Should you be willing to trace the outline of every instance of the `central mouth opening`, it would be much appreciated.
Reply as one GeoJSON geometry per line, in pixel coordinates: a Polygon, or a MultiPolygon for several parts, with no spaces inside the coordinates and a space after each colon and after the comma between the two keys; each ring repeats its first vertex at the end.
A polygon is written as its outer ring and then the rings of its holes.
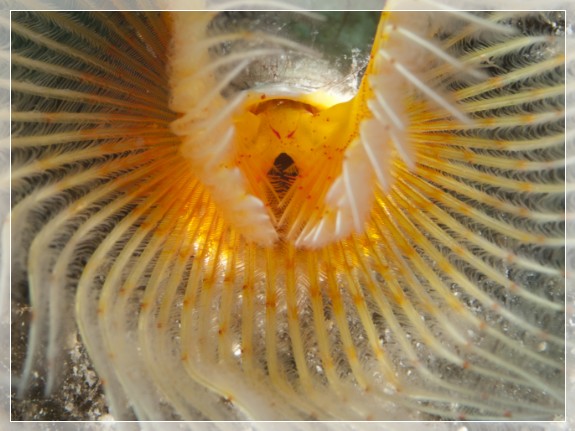
{"type": "Polygon", "coordinates": [[[267,177],[276,193],[272,198],[274,202],[270,202],[272,208],[279,212],[278,204],[282,200],[293,184],[297,177],[299,172],[298,168],[291,156],[284,152],[281,152],[276,158],[271,169],[267,173],[267,177]]]}

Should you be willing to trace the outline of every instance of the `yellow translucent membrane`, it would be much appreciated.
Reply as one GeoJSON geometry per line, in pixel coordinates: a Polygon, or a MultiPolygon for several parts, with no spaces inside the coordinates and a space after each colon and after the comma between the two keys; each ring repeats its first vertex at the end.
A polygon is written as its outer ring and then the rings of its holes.
{"type": "MultiPolygon", "coordinates": [[[[280,238],[294,242],[299,231],[298,227],[305,221],[323,216],[327,210],[323,202],[328,189],[336,177],[341,174],[341,167],[345,149],[357,135],[355,124],[348,122],[354,101],[334,106],[325,110],[320,110],[312,105],[295,100],[281,99],[274,99],[246,107],[245,111],[233,119],[236,125],[236,154],[234,162],[245,173],[254,195],[261,199],[274,217],[275,227],[280,233],[280,238]],[[275,161],[283,154],[287,155],[292,163],[284,168],[288,171],[280,173],[275,161]]],[[[266,100],[266,95],[262,94],[261,98],[266,100]]]]}
{"type": "Polygon", "coordinates": [[[77,325],[116,419],[394,420],[399,419],[553,419],[562,415],[564,371],[563,298],[564,196],[563,55],[559,36],[506,32],[509,15],[492,13],[477,22],[464,15],[383,13],[367,72],[354,99],[338,104],[321,92],[289,95],[252,89],[223,96],[254,54],[266,59],[295,53],[313,54],[297,44],[234,29],[213,32],[213,13],[174,14],[168,21],[155,14],[95,14],[75,22],[72,14],[15,16],[13,26],[13,65],[13,257],[15,277],[27,286],[33,317],[19,391],[22,397],[31,386],[56,391],[65,339],[77,325]],[[50,36],[53,26],[65,29],[80,26],[88,45],[107,48],[102,56],[50,36]],[[326,220],[325,242],[297,243],[302,232],[326,220]],[[228,40],[248,41],[242,53],[217,51],[228,40]],[[417,39],[424,36],[458,61],[453,64],[417,39]],[[474,76],[485,57],[503,70],[474,76]],[[335,234],[338,210],[351,230],[342,237],[335,234]],[[103,25],[121,48],[97,37],[103,25]],[[44,388],[32,377],[35,368],[44,370],[44,388]],[[339,190],[334,185],[347,171],[350,177],[339,190]],[[378,96],[394,109],[396,121],[386,111],[378,96]],[[407,79],[401,67],[412,72],[418,81],[407,79]],[[366,152],[376,151],[376,167],[366,152]],[[531,48],[542,55],[523,56],[531,48]]]}

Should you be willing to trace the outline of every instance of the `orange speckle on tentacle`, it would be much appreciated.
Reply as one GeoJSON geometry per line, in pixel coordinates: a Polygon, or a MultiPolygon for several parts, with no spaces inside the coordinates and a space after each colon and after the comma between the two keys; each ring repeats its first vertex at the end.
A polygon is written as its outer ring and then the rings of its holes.
{"type": "Polygon", "coordinates": [[[521,116],[520,121],[525,124],[530,124],[534,122],[536,118],[535,116],[531,114],[529,114],[521,116]]]}
{"type": "Polygon", "coordinates": [[[503,78],[502,78],[498,76],[489,79],[488,84],[491,88],[500,88],[503,84],[503,78]]]}
{"type": "Polygon", "coordinates": [[[397,305],[401,307],[402,306],[405,304],[406,300],[406,298],[403,292],[393,292],[392,295],[393,299],[397,305]]]}
{"type": "Polygon", "coordinates": [[[450,296],[447,301],[448,305],[450,309],[457,313],[461,313],[464,311],[464,307],[462,304],[456,297],[450,296]]]}
{"type": "Polygon", "coordinates": [[[528,183],[524,182],[525,183],[520,183],[519,186],[520,190],[524,191],[525,192],[533,192],[534,188],[534,186],[532,183],[528,183]]]}
{"type": "Polygon", "coordinates": [[[449,261],[445,259],[441,259],[438,263],[438,265],[442,271],[449,275],[450,274],[452,274],[455,270],[452,265],[449,261]]]}
{"type": "Polygon", "coordinates": [[[192,301],[188,298],[184,298],[183,302],[183,306],[185,310],[186,309],[190,308],[191,304],[192,301]]]}
{"type": "Polygon", "coordinates": [[[455,254],[460,257],[463,256],[465,253],[465,249],[461,246],[457,246],[453,248],[454,255],[455,254]]]}
{"type": "Polygon", "coordinates": [[[527,208],[522,207],[518,209],[518,215],[522,217],[529,217],[531,211],[527,208]]]}

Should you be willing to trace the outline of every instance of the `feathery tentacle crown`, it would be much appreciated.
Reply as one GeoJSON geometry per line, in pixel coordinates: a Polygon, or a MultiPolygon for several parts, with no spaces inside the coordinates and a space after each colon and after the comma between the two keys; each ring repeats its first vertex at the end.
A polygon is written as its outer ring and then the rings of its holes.
{"type": "MultiPolygon", "coordinates": [[[[115,418],[174,419],[553,419],[563,410],[564,246],[564,63],[562,14],[384,11],[363,76],[353,92],[346,91],[341,75],[333,78],[319,51],[273,31],[242,27],[241,15],[200,12],[159,14],[14,14],[13,19],[13,233],[15,288],[27,287],[33,314],[20,384],[21,396],[33,382],[33,372],[47,362],[47,393],[56,387],[58,359],[73,322],[62,317],[73,300],[77,326],[106,391],[115,418]]],[[[263,23],[274,15],[256,15],[263,23]]]]}

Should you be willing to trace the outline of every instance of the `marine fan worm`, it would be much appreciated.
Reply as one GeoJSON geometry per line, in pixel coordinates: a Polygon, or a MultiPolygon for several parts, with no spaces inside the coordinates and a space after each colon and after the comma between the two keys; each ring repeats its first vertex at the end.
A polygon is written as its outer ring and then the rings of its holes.
{"type": "Polygon", "coordinates": [[[318,26],[322,19],[310,14],[192,12],[188,13],[20,12],[12,14],[12,227],[13,299],[30,307],[26,359],[19,361],[17,397],[40,388],[48,394],[58,390],[69,337],[77,328],[102,384],[115,419],[165,420],[218,419],[294,420],[496,419],[549,420],[561,416],[564,404],[564,64],[563,13],[382,12],[371,52],[354,71],[350,85],[318,48],[284,29],[296,19],[318,26]]]}

